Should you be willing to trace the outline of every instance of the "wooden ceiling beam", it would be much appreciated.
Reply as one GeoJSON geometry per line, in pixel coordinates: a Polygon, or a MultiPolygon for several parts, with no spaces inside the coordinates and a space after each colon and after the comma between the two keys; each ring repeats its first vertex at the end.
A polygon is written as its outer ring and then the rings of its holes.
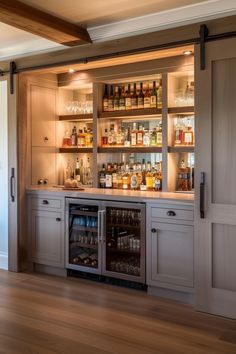
{"type": "Polygon", "coordinates": [[[66,21],[43,11],[36,9],[17,0],[0,0],[0,22],[4,23],[28,32],[58,43],[64,45],[71,47],[86,43],[91,43],[91,39],[86,29],[82,27],[66,21]]]}

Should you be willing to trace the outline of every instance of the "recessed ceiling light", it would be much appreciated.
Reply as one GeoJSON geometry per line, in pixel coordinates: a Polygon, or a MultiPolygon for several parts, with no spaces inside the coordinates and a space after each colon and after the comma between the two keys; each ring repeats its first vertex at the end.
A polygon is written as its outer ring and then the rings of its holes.
{"type": "Polygon", "coordinates": [[[67,71],[70,73],[74,73],[75,71],[75,69],[71,68],[67,71]]]}
{"type": "Polygon", "coordinates": [[[187,56],[189,55],[192,55],[193,53],[194,52],[190,50],[186,50],[182,53],[187,56]]]}

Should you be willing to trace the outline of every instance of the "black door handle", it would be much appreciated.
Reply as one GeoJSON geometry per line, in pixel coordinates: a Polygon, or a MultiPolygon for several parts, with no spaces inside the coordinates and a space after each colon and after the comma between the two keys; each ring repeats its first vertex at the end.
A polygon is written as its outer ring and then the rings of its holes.
{"type": "Polygon", "coordinates": [[[170,216],[176,216],[176,213],[173,211],[171,210],[167,212],[167,215],[170,216]]]}
{"type": "Polygon", "coordinates": [[[200,185],[200,218],[205,218],[205,172],[201,172],[200,185]]]}
{"type": "Polygon", "coordinates": [[[157,231],[157,229],[156,228],[152,228],[151,231],[152,233],[156,233],[157,231]]]}
{"type": "Polygon", "coordinates": [[[43,202],[41,202],[45,205],[48,205],[49,204],[48,200],[43,200],[43,202]]]}
{"type": "Polygon", "coordinates": [[[10,193],[11,201],[14,202],[15,202],[15,177],[14,168],[11,168],[10,186],[10,193]]]}
{"type": "Polygon", "coordinates": [[[61,221],[61,218],[56,218],[56,221],[59,222],[61,221]]]}

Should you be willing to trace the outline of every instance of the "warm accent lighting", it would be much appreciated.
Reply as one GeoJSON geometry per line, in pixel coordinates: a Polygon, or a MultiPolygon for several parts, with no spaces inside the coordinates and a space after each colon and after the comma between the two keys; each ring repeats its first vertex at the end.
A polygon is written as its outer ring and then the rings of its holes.
{"type": "Polygon", "coordinates": [[[71,68],[67,71],[70,73],[74,73],[75,71],[75,69],[71,68]]]}
{"type": "Polygon", "coordinates": [[[189,55],[192,55],[193,53],[193,51],[189,50],[187,50],[182,53],[187,56],[189,55]]]}

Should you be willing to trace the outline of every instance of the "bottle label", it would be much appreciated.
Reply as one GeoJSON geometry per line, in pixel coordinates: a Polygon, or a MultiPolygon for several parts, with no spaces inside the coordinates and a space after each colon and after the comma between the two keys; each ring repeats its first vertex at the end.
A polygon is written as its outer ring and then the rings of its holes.
{"type": "Polygon", "coordinates": [[[103,110],[104,112],[108,111],[108,99],[103,99],[103,110]]]}
{"type": "Polygon", "coordinates": [[[125,110],[125,99],[124,98],[120,98],[119,103],[119,109],[121,110],[125,110]]]}
{"type": "Polygon", "coordinates": [[[150,106],[151,102],[150,97],[144,97],[144,108],[150,108],[150,106]]]}
{"type": "Polygon", "coordinates": [[[137,135],[137,143],[138,145],[142,145],[143,143],[143,133],[142,132],[138,132],[137,135]]]}
{"type": "Polygon", "coordinates": [[[192,144],[192,132],[185,132],[184,137],[184,142],[187,144],[192,144]]]}
{"type": "Polygon", "coordinates": [[[151,95],[151,101],[150,99],[151,103],[150,101],[151,108],[156,108],[157,106],[157,98],[154,94],[152,97],[151,95]]]}
{"type": "Polygon", "coordinates": [[[137,97],[133,98],[131,98],[131,103],[132,109],[137,109],[138,106],[137,101],[137,97]]]}
{"type": "Polygon", "coordinates": [[[131,189],[137,189],[138,185],[138,179],[136,174],[135,174],[131,176],[131,189]]]}
{"type": "Polygon", "coordinates": [[[161,145],[162,143],[162,134],[163,133],[159,132],[157,134],[156,140],[157,138],[157,144],[161,145]]]}
{"type": "Polygon", "coordinates": [[[119,97],[118,99],[114,99],[114,111],[118,111],[120,109],[119,106],[119,97]]]}
{"type": "Polygon", "coordinates": [[[117,145],[122,145],[122,137],[119,133],[116,138],[116,141],[117,145]]]}
{"type": "Polygon", "coordinates": [[[108,109],[109,111],[113,111],[114,109],[114,100],[112,99],[108,99],[108,109]]]}
{"type": "Polygon", "coordinates": [[[106,180],[105,176],[101,176],[100,179],[100,187],[103,188],[104,188],[106,184],[106,180]]]}
{"type": "Polygon", "coordinates": [[[132,108],[131,99],[132,98],[128,97],[125,99],[125,105],[126,109],[131,109],[132,108]]]}
{"type": "Polygon", "coordinates": [[[108,144],[111,145],[113,144],[114,140],[112,135],[111,134],[108,138],[108,144]]]}
{"type": "Polygon", "coordinates": [[[142,97],[138,97],[138,108],[144,108],[144,98],[142,97]]]}
{"type": "Polygon", "coordinates": [[[144,135],[143,142],[144,146],[149,146],[150,144],[150,139],[149,135],[144,135]]]}
{"type": "Polygon", "coordinates": [[[137,142],[136,137],[136,133],[132,133],[131,136],[131,146],[136,146],[137,142]]]}
{"type": "Polygon", "coordinates": [[[110,175],[106,175],[105,180],[106,189],[107,188],[111,188],[112,186],[112,175],[108,174],[110,175]]]}

